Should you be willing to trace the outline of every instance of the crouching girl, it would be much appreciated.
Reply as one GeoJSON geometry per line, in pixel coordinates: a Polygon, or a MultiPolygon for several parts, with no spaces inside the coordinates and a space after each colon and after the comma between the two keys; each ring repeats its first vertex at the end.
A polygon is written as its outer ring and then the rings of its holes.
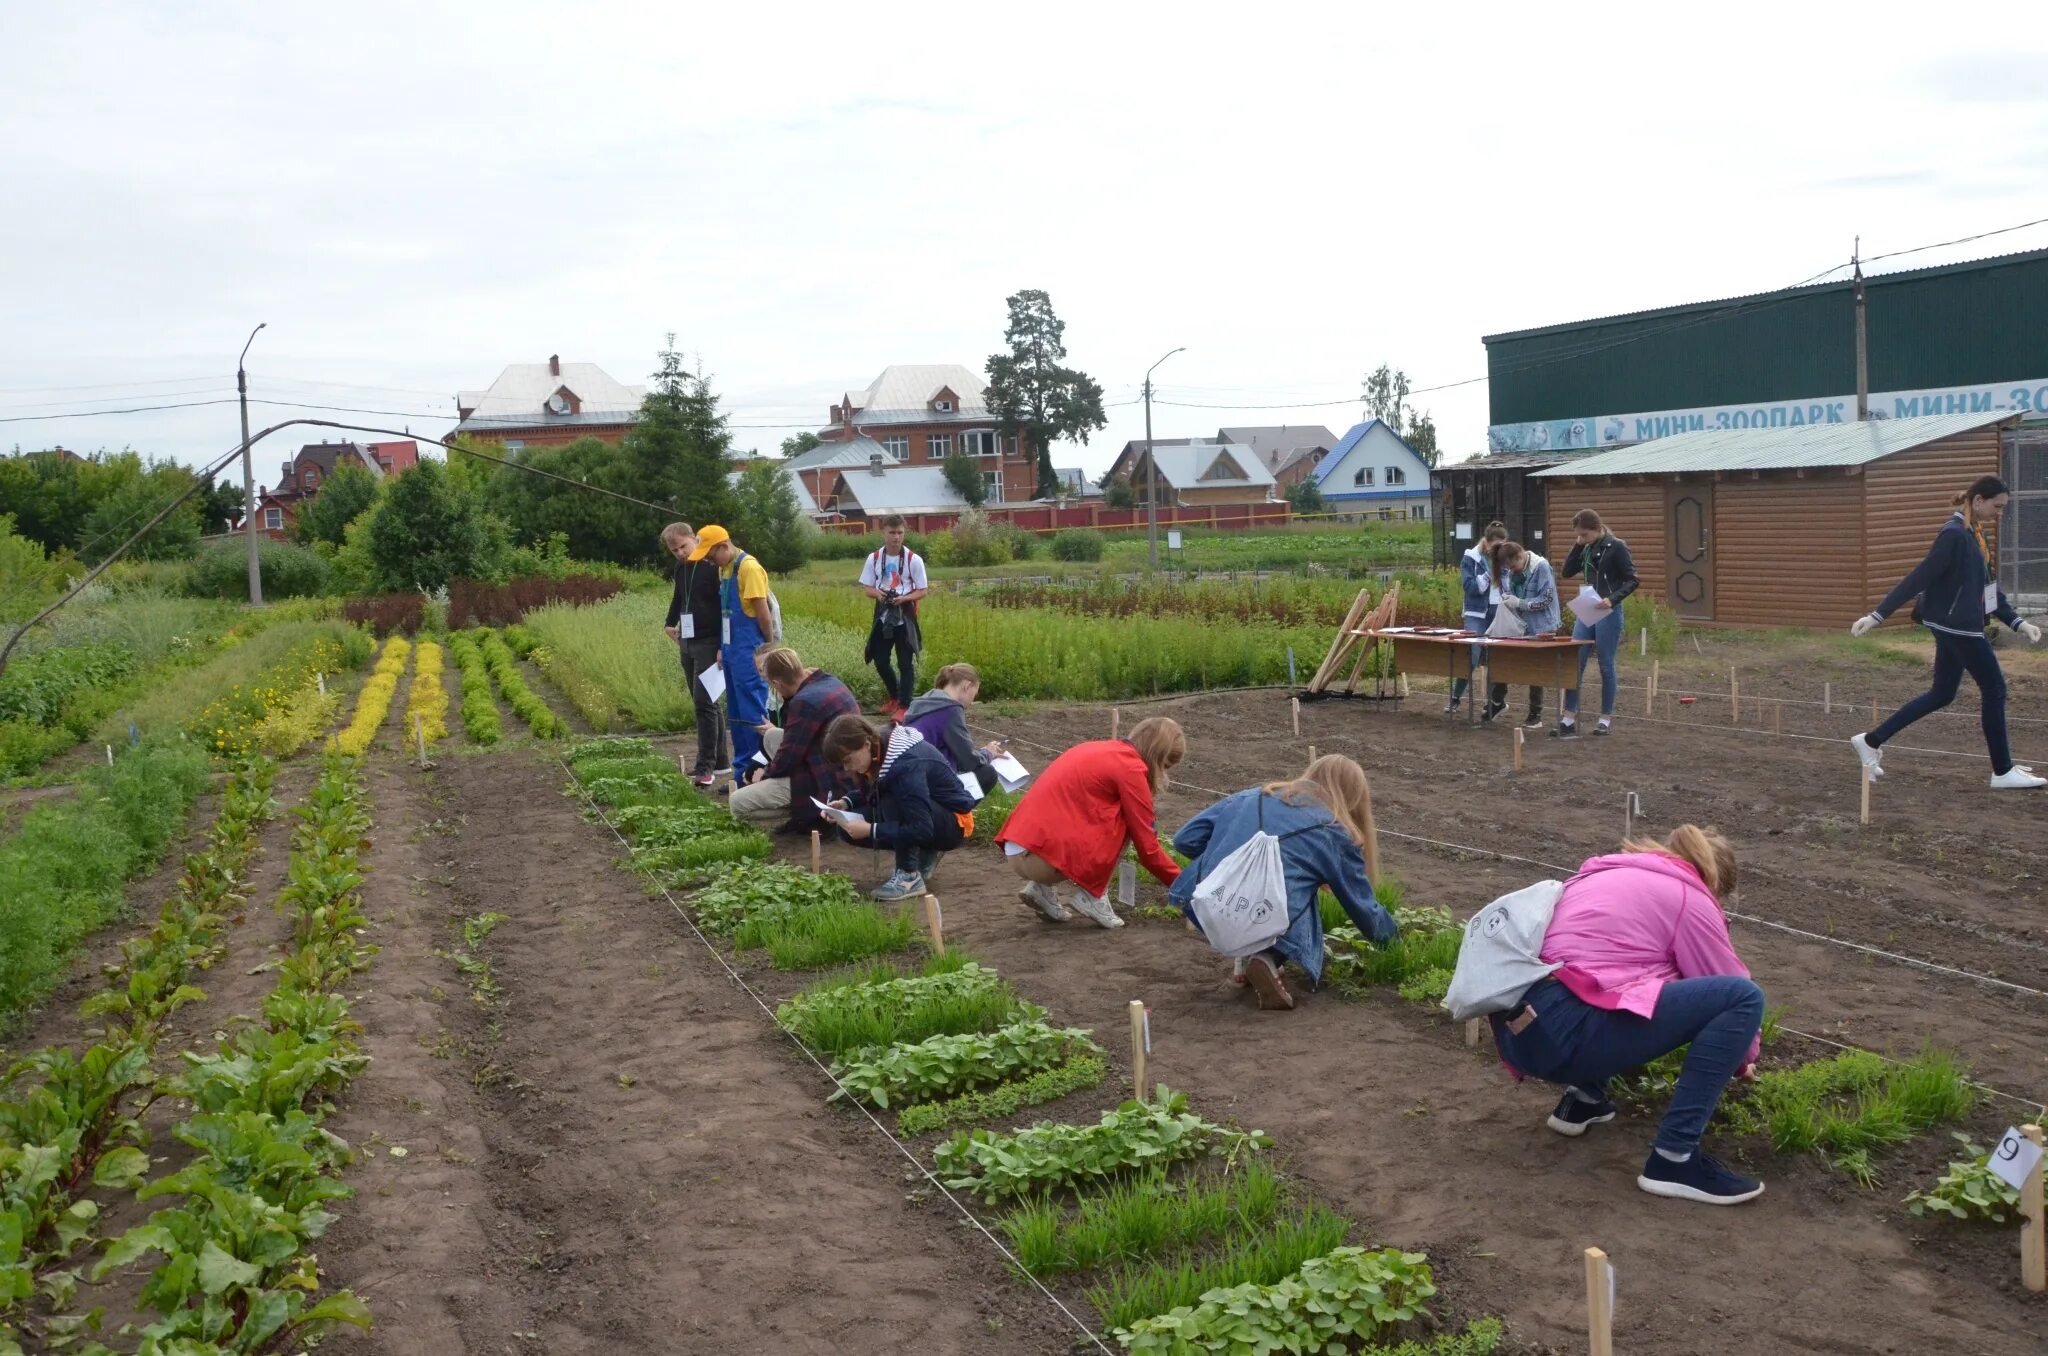
{"type": "Polygon", "coordinates": [[[1261,830],[1278,838],[1286,888],[1288,920],[1285,932],[1267,949],[1244,960],[1240,976],[1256,992],[1261,1010],[1291,1010],[1295,1000],[1282,979],[1282,966],[1291,962],[1306,975],[1311,986],[1319,984],[1325,961],[1325,940],[1318,896],[1327,887],[1361,933],[1378,945],[1397,935],[1397,923],[1376,899],[1371,881],[1378,875],[1378,851],[1367,778],[1355,760],[1339,755],[1325,755],[1312,762],[1302,776],[1238,792],[1197,815],[1173,838],[1174,849],[1192,859],[1170,890],[1170,897],[1199,928],[1193,898],[1204,877],[1261,830]]]}
{"type": "Polygon", "coordinates": [[[924,893],[943,853],[959,847],[973,828],[973,803],[947,758],[911,727],[891,727],[885,735],[857,713],[837,717],[826,730],[823,751],[827,760],[841,769],[859,788],[847,807],[864,813],[866,821],[843,826],[848,839],[895,852],[895,871],[873,894],[877,900],[893,901],[924,893]]]}
{"type": "Polygon", "coordinates": [[[1572,1138],[1618,1115],[1606,1092],[1609,1079],[1689,1045],[1675,1090],[1637,1181],[1642,1191],[1714,1205],[1736,1205],[1763,1193],[1763,1183],[1730,1171],[1705,1153],[1700,1144],[1707,1122],[1732,1078],[1753,1076],[1765,999],[1731,944],[1721,902],[1734,896],[1737,865],[1731,843],[1717,832],[1683,824],[1664,843],[1626,842],[1623,852],[1589,860],[1567,884],[1544,935],[1539,959],[1560,968],[1531,987],[1512,1009],[1490,1017],[1500,1054],[1512,1070],[1566,1087],[1547,1125],[1572,1138]]]}

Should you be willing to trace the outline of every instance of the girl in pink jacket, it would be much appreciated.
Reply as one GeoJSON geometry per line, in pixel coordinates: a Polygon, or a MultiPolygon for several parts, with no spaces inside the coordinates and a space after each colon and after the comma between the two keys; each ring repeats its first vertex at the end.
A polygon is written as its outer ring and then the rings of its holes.
{"type": "Polygon", "coordinates": [[[1638,1180],[1639,1188],[1656,1195],[1717,1205],[1739,1204],[1763,1193],[1763,1183],[1728,1170],[1700,1149],[1701,1135],[1731,1078],[1753,1076],[1765,999],[1731,944],[1720,900],[1735,893],[1736,865],[1732,845],[1718,832],[1683,824],[1663,843],[1629,842],[1622,853],[1590,859],[1567,885],[1546,932],[1540,959],[1560,968],[1528,990],[1517,1007],[1491,1019],[1499,1049],[1512,1070],[1566,1086],[1548,1126],[1573,1138],[1618,1114],[1605,1089],[1609,1079],[1689,1044],[1675,1091],[1638,1180]]]}

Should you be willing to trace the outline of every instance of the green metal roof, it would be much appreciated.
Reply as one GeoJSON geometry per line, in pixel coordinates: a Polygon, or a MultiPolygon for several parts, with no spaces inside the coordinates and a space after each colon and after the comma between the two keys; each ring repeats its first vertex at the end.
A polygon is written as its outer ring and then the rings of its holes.
{"type": "Polygon", "coordinates": [[[1810,425],[1797,428],[1701,430],[1653,440],[1532,473],[1542,478],[1826,468],[1861,465],[1962,432],[2017,419],[2017,414],[1995,412],[1810,425]]]}

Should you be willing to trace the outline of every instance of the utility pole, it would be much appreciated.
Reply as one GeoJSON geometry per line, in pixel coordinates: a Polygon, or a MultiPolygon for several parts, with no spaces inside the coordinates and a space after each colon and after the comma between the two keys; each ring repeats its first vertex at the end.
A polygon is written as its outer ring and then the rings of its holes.
{"type": "Polygon", "coordinates": [[[1854,306],[1855,310],[1856,418],[1859,423],[1868,420],[1868,396],[1869,392],[1867,356],[1866,291],[1860,264],[1860,234],[1852,250],[1854,306]]]}
{"type": "Polygon", "coordinates": [[[1149,567],[1156,570],[1158,563],[1157,489],[1158,483],[1151,422],[1152,372],[1171,356],[1185,350],[1183,346],[1169,352],[1147,369],[1143,385],[1143,394],[1145,410],[1145,442],[1148,472],[1147,508],[1148,514],[1148,553],[1149,567]]]}
{"type": "Polygon", "coordinates": [[[247,537],[249,602],[253,606],[261,606],[263,602],[257,517],[258,505],[253,478],[245,364],[246,354],[257,333],[268,325],[263,321],[252,331],[238,360],[237,378],[242,436],[242,466],[244,482],[245,516],[245,532],[247,537]]]}

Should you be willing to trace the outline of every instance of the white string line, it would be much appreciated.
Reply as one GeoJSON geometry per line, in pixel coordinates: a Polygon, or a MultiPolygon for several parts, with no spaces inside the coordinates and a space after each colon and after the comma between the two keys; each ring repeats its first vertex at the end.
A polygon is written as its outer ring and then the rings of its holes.
{"type": "MultiPolygon", "coordinates": [[[[2001,979],[1992,979],[1987,975],[1973,975],[1968,971],[1959,971],[1943,965],[1934,965],[1929,961],[1916,961],[1911,957],[1895,957],[1885,950],[1877,950],[1872,946],[1863,946],[1857,942],[1846,942],[1814,932],[1801,932],[1797,929],[1771,922],[1765,918],[1750,918],[1745,914],[1737,914],[1734,909],[1721,909],[1730,918],[1740,918],[1745,922],[1754,922],[1769,928],[1779,928],[1785,932],[1797,932],[1802,936],[1808,936],[1818,942],[1834,942],[1840,946],[1854,946],[1860,950],[1869,950],[1875,955],[1896,961],[1904,961],[1909,965],[1924,965],[1929,969],[1935,969],[1986,983],[1998,983],[2025,993],[2033,993],[2041,998],[2048,998],[2048,993],[2013,983],[2006,983],[2001,979]]],[[[1544,871],[1555,871],[1566,877],[1577,875],[1570,866],[1560,866],[1554,862],[1541,862],[1532,856],[1517,856],[1511,852],[1496,852],[1491,848],[1471,848],[1459,842],[1443,842],[1437,838],[1418,838],[1413,834],[1402,834],[1382,828],[1379,832],[1388,838],[1404,838],[1409,842],[1420,842],[1436,848],[1451,848],[1457,852],[1472,852],[1478,856],[1494,856],[1506,862],[1521,862],[1526,866],[1537,866],[1544,871]]],[[[1780,1022],[1777,1029],[1791,1036],[1800,1036],[1801,1041],[1816,1041],[1822,1045],[1830,1045],[1839,1051],[1861,1051],[1866,1055],[1873,1055],[1892,1065],[1904,1062],[1860,1045],[1844,1045],[1838,1041],[1829,1041],[1826,1036],[1816,1036],[1780,1022]]],[[[1972,1079],[1964,1079],[1972,1088],[2023,1106],[2039,1106],[2044,1110],[2048,1110],[2048,1104],[1991,1086],[1991,1084],[1979,1084],[1972,1079]]],[[[1223,797],[1230,794],[1210,787],[1201,787],[1194,782],[1183,782],[1177,779],[1172,785],[1215,797],[1223,797]]],[[[1029,739],[1012,739],[1012,744],[1017,744],[1052,754],[1062,751],[1029,739]]],[[[983,733],[998,733],[982,726],[983,733]]]]}
{"type": "MultiPolygon", "coordinates": [[[[1855,715],[1865,703],[1843,696],[1837,696],[1828,701],[1750,694],[1747,701],[1824,708],[1824,714],[1855,715]]],[[[1961,710],[1946,708],[1930,712],[1921,718],[1946,717],[1979,719],[1980,707],[1966,707],[1961,710]]],[[[1691,696],[1717,700],[1726,699],[1727,694],[1719,691],[1676,689],[1665,689],[1660,684],[1658,692],[1681,696],[1691,696]]],[[[2016,716],[2007,714],[2007,723],[2048,724],[2048,718],[2016,716]]],[[[1645,685],[1618,684],[1616,692],[1645,690],[1645,685]]],[[[1900,709],[1901,703],[1893,705],[1892,710],[1900,709]]]]}
{"type": "MultiPolygon", "coordinates": [[[[779,1021],[764,1000],[737,972],[665,886],[656,881],[658,891],[739,988],[760,1007],[766,1016],[874,1126],[960,1214],[977,1228],[991,1244],[1099,1349],[1110,1356],[1118,1356],[1100,1336],[1018,1260],[1014,1253],[930,1171],[915,1154],[844,1085],[795,1032],[779,1021]]],[[[581,781],[563,759],[556,760],[577,788],[579,796],[629,853],[632,846],[605,812],[583,788],[581,781]]]]}
{"type": "MultiPolygon", "coordinates": [[[[1817,736],[1794,733],[1783,733],[1742,725],[1720,725],[1703,722],[1685,722],[1644,715],[1630,715],[1617,711],[1611,719],[1668,726],[1705,732],[1734,733],[1844,745],[1848,742],[1839,736],[1817,736]]],[[[1986,751],[1964,752],[1887,742],[1882,746],[1885,751],[1903,751],[1989,762],[1986,751]]],[[[2023,761],[2020,755],[2014,754],[2016,766],[2023,761]]]]}

